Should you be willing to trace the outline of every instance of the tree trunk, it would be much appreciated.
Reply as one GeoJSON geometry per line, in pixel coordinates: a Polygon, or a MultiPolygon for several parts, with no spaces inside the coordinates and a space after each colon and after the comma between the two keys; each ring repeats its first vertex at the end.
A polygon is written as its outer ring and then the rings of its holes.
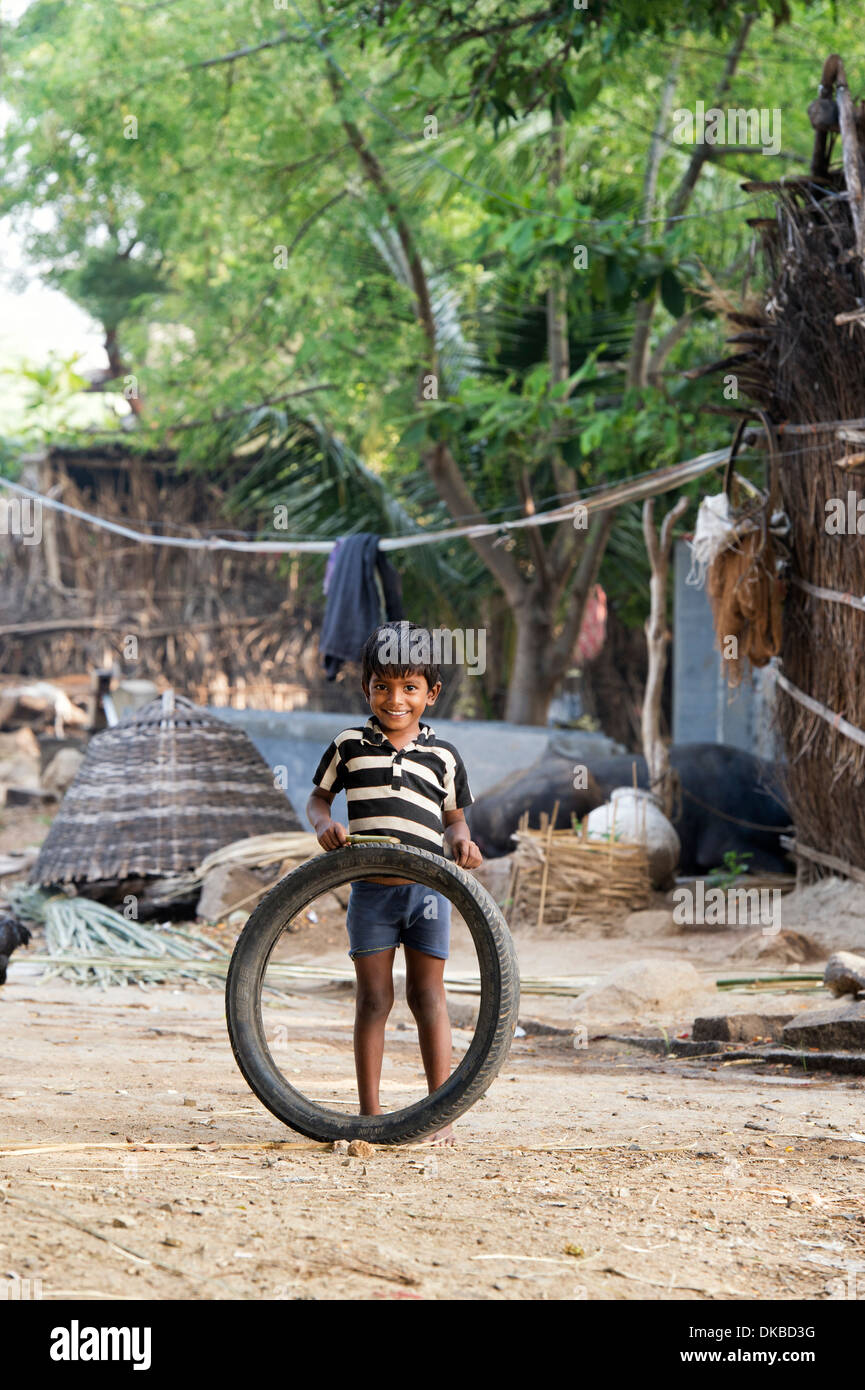
{"type": "MultiPolygon", "coordinates": [[[[535,567],[534,577],[527,577],[508,548],[489,535],[466,538],[500,586],[515,623],[515,652],[504,717],[511,721],[544,725],[554,688],[569,666],[588,595],[602,557],[612,518],[612,513],[599,517],[587,536],[576,530],[568,519],[558,524],[552,543],[546,547],[539,531],[527,537],[535,567]],[[555,636],[556,616],[565,592],[569,604],[559,633],[555,636]]],[[[364,174],[382,198],[399,241],[414,298],[414,313],[427,341],[426,371],[438,372],[437,332],[429,286],[419,247],[380,162],[357,125],[344,115],[341,122],[364,174]]],[[[422,458],[438,493],[453,518],[485,520],[449,446],[442,442],[425,451],[422,458]]],[[[547,293],[548,350],[553,384],[566,380],[569,372],[567,281],[559,269],[553,267],[547,293]]],[[[550,190],[561,184],[564,168],[564,124],[560,113],[554,115],[551,132],[550,190]]],[[[562,460],[559,439],[555,431],[550,441],[552,469],[557,491],[564,495],[576,492],[575,474],[562,460]]],[[[327,76],[336,100],[340,99],[343,84],[330,67],[327,76]]],[[[524,479],[524,512],[533,510],[529,483],[524,479]]]]}
{"type": "Polygon", "coordinates": [[[516,609],[515,616],[516,638],[514,660],[504,718],[511,723],[537,725],[545,725],[552,691],[547,664],[551,635],[549,614],[539,594],[516,609]]]}
{"type": "Polygon", "coordinates": [[[667,625],[667,583],[674,522],[687,510],[688,498],[680,498],[664,519],[659,538],[655,533],[653,517],[655,499],[647,498],[643,505],[643,528],[651,569],[650,594],[650,616],[645,625],[648,655],[648,670],[642,710],[641,729],[644,756],[647,764],[650,790],[658,797],[665,815],[670,818],[673,807],[673,786],[668,743],[661,737],[660,720],[661,702],[670,635],[667,625]]]}
{"type": "MultiPolygon", "coordinates": [[[[658,298],[657,290],[638,305],[627,372],[628,386],[642,388],[649,384],[649,348],[651,329],[658,298]]],[[[673,94],[677,69],[674,64],[664,89],[651,144],[644,188],[644,217],[652,217],[657,180],[657,171],[663,150],[662,132],[673,94]]],[[[684,214],[705,165],[711,157],[713,146],[704,142],[695,146],[684,174],[672,198],[664,229],[669,234],[678,218],[684,214]]],[[[728,52],[723,72],[714,95],[714,105],[719,106],[730,85],[745,47],[756,16],[750,13],[744,17],[738,33],[728,52]]],[[[652,228],[646,224],[644,239],[649,240],[652,228]]]]}

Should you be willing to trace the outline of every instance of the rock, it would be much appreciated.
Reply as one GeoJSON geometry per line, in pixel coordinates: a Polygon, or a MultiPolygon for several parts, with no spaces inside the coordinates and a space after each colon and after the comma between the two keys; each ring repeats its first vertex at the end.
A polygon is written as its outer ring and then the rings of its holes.
{"type": "Polygon", "coordinates": [[[478,1016],[478,1004],[448,999],[447,1004],[448,1017],[452,1027],[460,1029],[475,1029],[478,1016]]]}
{"type": "Polygon", "coordinates": [[[359,1158],[370,1158],[374,1156],[375,1152],[374,1146],[364,1140],[354,1139],[348,1145],[347,1152],[349,1156],[359,1158]]]}
{"type": "Polygon", "coordinates": [[[782,1033],[782,1042],[795,1047],[806,1047],[852,1049],[865,1049],[865,1001],[855,1001],[849,999],[801,1013],[785,1026],[782,1033]]]}
{"type": "Polygon", "coordinates": [[[333,1153],[339,1155],[347,1155],[349,1150],[349,1142],[345,1140],[338,1140],[333,1142],[333,1153]]]}
{"type": "Polygon", "coordinates": [[[833,954],[827,963],[824,974],[824,984],[834,995],[857,994],[865,991],[865,957],[849,952],[840,951],[833,954]]]}
{"type": "Polygon", "coordinates": [[[795,1016],[791,1014],[765,1015],[753,1013],[744,1013],[729,1015],[696,1017],[692,1031],[692,1041],[752,1042],[758,1040],[781,1041],[783,1027],[795,1016]]]}
{"type": "Polygon", "coordinates": [[[613,1020],[640,1019],[647,1011],[668,1014],[687,1012],[694,1003],[705,998],[707,985],[690,962],[676,960],[664,961],[647,960],[634,962],[614,970],[602,981],[586,990],[576,1001],[575,1011],[580,1018],[613,1020]]]}
{"type": "Polygon", "coordinates": [[[261,878],[246,866],[235,864],[219,864],[205,874],[196,912],[199,918],[209,922],[218,922],[226,919],[229,913],[240,905],[245,917],[249,916],[259,900],[269,889],[271,885],[263,883],[261,878]]]}
{"type": "Polygon", "coordinates": [[[624,928],[625,935],[647,937],[659,937],[679,934],[679,929],[674,920],[673,913],[666,909],[647,909],[630,913],[625,921],[624,928]]]}
{"type": "Polygon", "coordinates": [[[0,801],[6,789],[12,787],[34,791],[38,791],[40,787],[40,755],[38,742],[31,728],[23,727],[12,733],[0,733],[0,801]]]}
{"type": "Polygon", "coordinates": [[[121,1216],[115,1216],[112,1221],[112,1225],[114,1228],[125,1229],[130,1229],[135,1224],[133,1220],[129,1218],[121,1216]]]}
{"type": "Polygon", "coordinates": [[[574,1031],[573,1027],[562,1027],[531,1018],[519,1018],[519,1026],[523,1031],[523,1036],[565,1036],[569,1038],[573,1036],[574,1031]]]}
{"type": "Polygon", "coordinates": [[[768,965],[782,965],[801,964],[822,959],[825,953],[817,943],[802,933],[790,930],[783,930],[770,936],[760,932],[751,933],[731,955],[731,960],[768,965]]]}
{"type": "Polygon", "coordinates": [[[511,877],[513,870],[513,855],[506,855],[499,858],[487,859],[476,869],[471,871],[477,880],[491,895],[500,906],[504,903],[507,896],[511,877]]]}
{"type": "Polygon", "coordinates": [[[643,788],[619,787],[611,792],[609,801],[591,811],[587,817],[588,837],[593,840],[609,839],[611,833],[616,840],[645,845],[648,854],[650,879],[655,887],[665,886],[669,883],[680,859],[681,845],[678,834],[662,811],[656,798],[643,788]]]}
{"type": "Polygon", "coordinates": [[[59,749],[42,772],[42,787],[44,791],[60,800],[74,779],[84,759],[84,754],[77,748],[68,747],[59,749]]]}
{"type": "Polygon", "coordinates": [[[5,791],[5,805],[10,806],[27,806],[34,807],[43,805],[52,799],[48,794],[37,788],[14,786],[6,786],[5,791]]]}

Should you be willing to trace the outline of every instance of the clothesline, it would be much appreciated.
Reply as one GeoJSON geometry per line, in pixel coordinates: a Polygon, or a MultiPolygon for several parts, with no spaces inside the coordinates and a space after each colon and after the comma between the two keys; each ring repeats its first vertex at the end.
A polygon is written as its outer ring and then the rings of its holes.
{"type": "MultiPolygon", "coordinates": [[[[638,481],[616,484],[581,501],[573,501],[547,511],[510,521],[486,522],[433,531],[420,531],[413,535],[382,538],[378,547],[385,552],[466,537],[497,536],[504,540],[508,532],[531,526],[548,525],[611,509],[627,502],[662,494],[725,464],[729,456],[729,448],[722,448],[655,472],[638,481]]],[[[238,541],[217,537],[196,539],[151,535],[76,508],[0,476],[0,487],[38,502],[49,509],[72,516],[85,523],[141,544],[188,549],[266,554],[307,553],[327,554],[335,548],[337,540],[238,541]]]]}

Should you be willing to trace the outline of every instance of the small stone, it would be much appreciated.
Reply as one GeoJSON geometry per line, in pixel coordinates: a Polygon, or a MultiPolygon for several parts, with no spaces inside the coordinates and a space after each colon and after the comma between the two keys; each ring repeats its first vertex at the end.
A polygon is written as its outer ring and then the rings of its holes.
{"type": "Polygon", "coordinates": [[[835,995],[855,994],[865,991],[865,957],[849,952],[841,951],[833,954],[827,963],[824,974],[824,984],[835,995]]]}
{"type": "Polygon", "coordinates": [[[706,994],[706,986],[701,976],[689,961],[673,959],[657,960],[637,960],[613,969],[581,994],[575,1002],[574,1010],[578,1021],[598,1024],[645,1018],[649,1012],[659,1012],[666,1015],[686,1012],[692,1005],[701,1003],[706,994]]]}
{"type": "Polygon", "coordinates": [[[112,1225],[114,1228],[127,1229],[131,1228],[134,1224],[132,1220],[126,1217],[120,1216],[115,1216],[112,1221],[112,1225]]]}
{"type": "Polygon", "coordinates": [[[783,1028],[795,1015],[789,1014],[764,1015],[755,1013],[743,1013],[717,1016],[700,1016],[693,1021],[692,1040],[699,1041],[752,1042],[759,1038],[780,1042],[783,1028]]]}
{"type": "Polygon", "coordinates": [[[194,1098],[186,1096],[188,1097],[184,1097],[182,1104],[186,1107],[197,1107],[197,1102],[194,1098]]]}
{"type": "Polygon", "coordinates": [[[459,1029],[473,1030],[476,1026],[478,1014],[478,1006],[470,1002],[459,1001],[448,999],[447,1004],[448,1017],[452,1027],[459,1029]]]}
{"type": "Polygon", "coordinates": [[[165,1237],[161,1242],[164,1246],[177,1248],[181,1246],[182,1242],[180,1240],[170,1237],[165,1237]]]}
{"type": "Polygon", "coordinates": [[[84,759],[83,753],[75,748],[68,746],[59,749],[43,770],[41,780],[43,789],[58,800],[65,794],[75,777],[84,759]]]}
{"type": "Polygon", "coordinates": [[[814,1047],[826,1049],[865,1049],[865,1002],[840,1002],[797,1014],[783,1029],[783,1041],[797,1047],[814,1047]]]}
{"type": "Polygon", "coordinates": [[[227,919],[230,925],[236,909],[243,921],[247,919],[256,903],[256,892],[262,897],[268,890],[268,885],[255,871],[243,865],[227,863],[219,865],[208,871],[204,878],[197,909],[197,916],[207,921],[215,922],[227,919]],[[241,913],[237,905],[245,899],[241,913]]]}
{"type": "Polygon", "coordinates": [[[808,962],[822,960],[826,952],[815,940],[800,932],[789,930],[782,930],[771,935],[765,935],[762,931],[749,934],[732,953],[730,957],[732,961],[768,966],[773,965],[797,967],[808,962]]]}
{"type": "Polygon", "coordinates": [[[344,1155],[349,1152],[349,1143],[345,1140],[338,1140],[333,1142],[333,1153],[344,1155]]]}
{"type": "Polygon", "coordinates": [[[350,1156],[360,1158],[370,1158],[374,1156],[375,1150],[373,1146],[366,1141],[360,1139],[356,1139],[349,1142],[347,1151],[350,1156]]]}
{"type": "Polygon", "coordinates": [[[625,920],[624,929],[626,935],[651,938],[678,934],[679,930],[672,911],[665,909],[647,909],[632,912],[625,920]]]}

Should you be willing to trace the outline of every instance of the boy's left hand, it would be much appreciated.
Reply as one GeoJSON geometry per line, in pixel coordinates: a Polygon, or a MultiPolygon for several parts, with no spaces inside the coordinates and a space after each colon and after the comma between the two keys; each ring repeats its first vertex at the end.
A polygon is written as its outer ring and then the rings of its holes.
{"type": "Polygon", "coordinates": [[[478,847],[471,839],[460,838],[451,843],[454,861],[460,867],[466,869],[473,869],[479,866],[483,861],[481,853],[478,847]]]}

